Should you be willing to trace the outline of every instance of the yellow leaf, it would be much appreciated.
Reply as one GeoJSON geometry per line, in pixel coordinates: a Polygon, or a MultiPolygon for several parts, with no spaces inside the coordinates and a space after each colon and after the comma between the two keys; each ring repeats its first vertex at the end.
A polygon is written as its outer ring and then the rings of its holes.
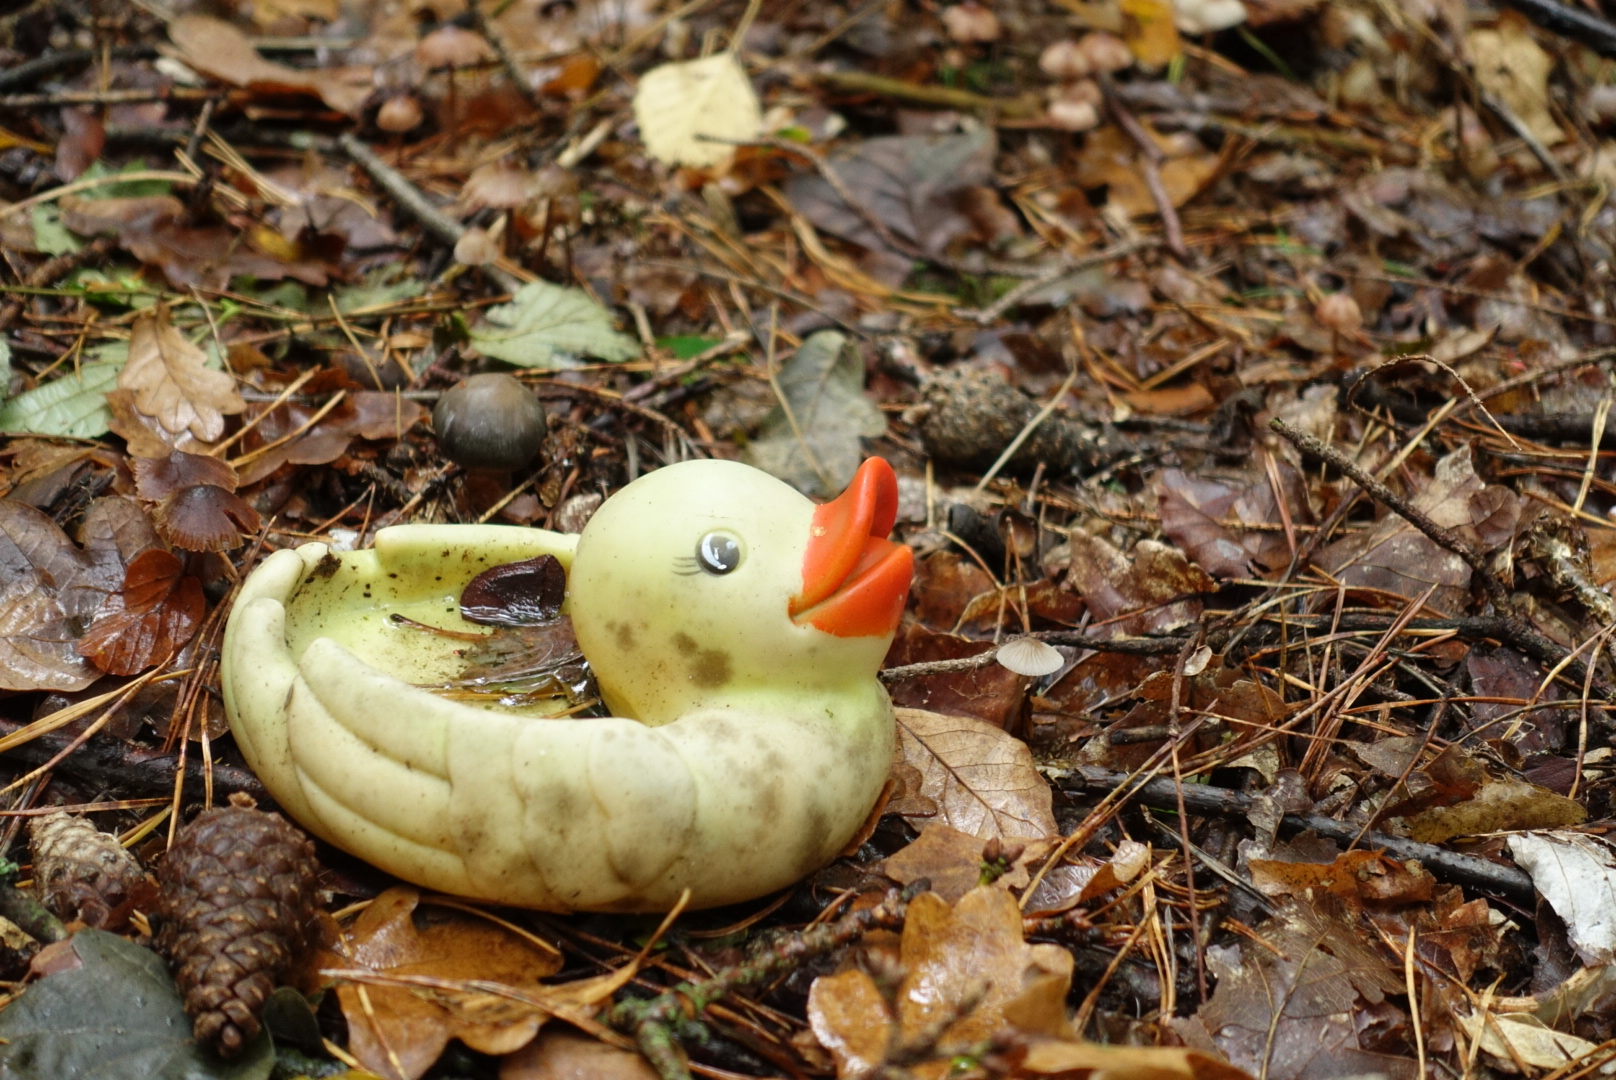
{"type": "Polygon", "coordinates": [[[1174,19],[1174,8],[1170,0],[1119,0],[1123,18],[1123,37],[1140,65],[1147,68],[1163,67],[1171,61],[1181,52],[1181,43],[1174,19]]]}
{"type": "Polygon", "coordinates": [[[647,72],[641,79],[632,105],[647,151],[658,160],[669,165],[712,167],[729,161],[735,147],[703,137],[739,141],[756,138],[762,125],[760,105],[747,75],[733,55],[727,52],[692,61],[664,64],[647,72]]]}

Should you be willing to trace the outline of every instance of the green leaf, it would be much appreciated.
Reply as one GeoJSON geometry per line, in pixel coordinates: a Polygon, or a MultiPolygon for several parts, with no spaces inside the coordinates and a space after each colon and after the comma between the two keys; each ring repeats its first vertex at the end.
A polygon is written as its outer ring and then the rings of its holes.
{"type": "MultiPolygon", "coordinates": [[[[171,186],[168,182],[157,180],[142,180],[107,184],[88,188],[82,196],[91,199],[149,197],[171,194],[171,186]]],[[[109,168],[103,161],[97,160],[81,175],[80,179],[89,179],[150,170],[150,166],[142,159],[136,159],[117,169],[109,168]]]]}
{"type": "Polygon", "coordinates": [[[367,275],[364,281],[357,285],[340,287],[334,290],[338,309],[345,314],[366,309],[386,307],[421,295],[425,290],[425,284],[418,279],[407,276],[399,278],[404,269],[403,264],[391,264],[380,268],[367,275]]]}
{"type": "Polygon", "coordinates": [[[36,205],[31,212],[31,222],[33,230],[35,250],[43,254],[54,256],[80,251],[84,244],[61,223],[59,208],[54,204],[36,205]]]}
{"type": "Polygon", "coordinates": [[[38,388],[18,395],[0,406],[0,433],[80,438],[96,438],[109,431],[111,415],[106,403],[106,394],[115,388],[122,361],[85,363],[77,372],[70,372],[38,388]]]}
{"type": "Polygon", "coordinates": [[[657,339],[658,346],[669,351],[678,360],[688,360],[722,343],[724,339],[692,335],[676,335],[657,339]]]}
{"type": "Polygon", "coordinates": [[[581,290],[557,286],[546,282],[534,282],[521,287],[511,303],[488,309],[483,322],[471,331],[471,341],[482,353],[524,367],[555,369],[576,366],[578,356],[586,356],[614,362],[638,358],[641,349],[632,338],[615,330],[611,314],[581,290]]]}
{"type": "Polygon", "coordinates": [[[227,1063],[198,1047],[192,1039],[191,1024],[165,965],[156,954],[103,931],[81,930],[71,942],[83,966],[52,975],[30,987],[0,1015],[0,1076],[17,1080],[59,1080],[70,1077],[86,1080],[266,1080],[274,1066],[274,1050],[267,1035],[255,1041],[242,1058],[227,1063]]]}
{"type": "Polygon", "coordinates": [[[844,489],[864,459],[860,439],[886,434],[886,417],[864,393],[864,364],[844,334],[827,330],[812,334],[782,367],[776,381],[791,415],[779,406],[765,418],[758,437],[747,446],[746,460],[811,495],[832,496],[844,489]]]}

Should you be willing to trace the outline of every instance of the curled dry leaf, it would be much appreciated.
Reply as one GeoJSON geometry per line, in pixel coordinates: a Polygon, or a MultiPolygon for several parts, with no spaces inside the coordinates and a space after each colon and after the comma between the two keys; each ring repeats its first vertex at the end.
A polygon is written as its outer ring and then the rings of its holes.
{"type": "Polygon", "coordinates": [[[184,572],[184,563],[170,552],[155,548],[138,555],[127,566],[123,588],[109,597],[78,644],[79,651],[106,673],[125,676],[137,674],[175,654],[194,635],[206,611],[206,601],[198,578],[184,572]]]}
{"type": "Polygon", "coordinates": [[[1059,833],[1052,813],[1052,794],[1048,783],[1037,771],[1027,744],[982,721],[899,707],[897,714],[902,759],[922,773],[921,793],[938,804],[938,821],[982,839],[999,838],[1038,839],[1059,833]]]}
{"type": "Polygon", "coordinates": [[[452,1037],[483,1053],[510,1054],[531,1041],[546,1017],[542,1010],[453,984],[476,980],[501,983],[517,991],[538,996],[544,989],[539,981],[561,969],[560,957],[487,920],[441,908],[428,908],[424,927],[414,921],[421,897],[413,888],[394,888],[379,896],[344,933],[335,953],[321,954],[321,969],[363,969],[380,978],[370,983],[342,982],[336,992],[350,1029],[350,1052],[376,1074],[395,1078],[401,1065],[407,1080],[416,1080],[432,1066],[452,1037]],[[437,980],[430,998],[408,983],[386,984],[388,976],[425,976],[437,980]]]}
{"type": "Polygon", "coordinates": [[[165,306],[137,315],[132,329],[128,359],[118,379],[119,388],[134,393],[134,406],[141,412],[156,419],[164,430],[176,434],[188,430],[197,440],[212,441],[223,433],[225,415],[243,412],[246,406],[229,374],[206,368],[206,353],[186,339],[172,324],[165,306]]]}
{"type": "MultiPolygon", "coordinates": [[[[857,967],[815,980],[809,994],[808,1017],[815,1036],[835,1057],[839,1077],[867,1075],[881,1064],[892,1041],[910,1042],[979,995],[977,1006],[947,1028],[939,1046],[969,1046],[1012,1026],[1027,1034],[1053,1036],[1065,1034],[1064,1000],[1072,982],[1073,956],[1063,946],[1029,945],[1023,940],[1021,911],[1008,891],[977,886],[953,905],[930,893],[921,894],[910,904],[901,939],[898,961],[904,973],[890,1007],[871,976],[857,967]]],[[[951,1061],[934,1059],[915,1066],[915,1076],[937,1080],[949,1073],[951,1061]]]]}
{"type": "Polygon", "coordinates": [[[257,533],[262,524],[260,517],[252,507],[228,489],[205,484],[197,484],[179,490],[165,497],[153,513],[158,533],[171,544],[189,551],[222,551],[234,548],[242,542],[243,534],[257,533]]]}

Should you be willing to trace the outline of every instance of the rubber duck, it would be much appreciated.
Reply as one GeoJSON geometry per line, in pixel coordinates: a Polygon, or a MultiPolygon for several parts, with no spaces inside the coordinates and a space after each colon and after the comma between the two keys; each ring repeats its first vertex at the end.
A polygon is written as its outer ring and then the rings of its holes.
{"type": "Polygon", "coordinates": [[[232,730],[249,764],[285,811],[319,837],[408,882],[465,897],[550,911],[666,911],[689,889],[692,908],[750,900],[785,887],[836,857],[871,813],[888,776],[896,731],[892,706],[876,675],[902,614],[913,568],[910,549],[887,539],[897,513],[897,479],[885,460],[866,460],[843,495],[820,506],[761,470],[725,460],[688,461],[649,472],[606,499],[579,536],[508,526],[408,525],[382,529],[372,549],[337,554],[319,542],[273,553],[245,579],[227,625],[222,656],[223,697],[232,730]],[[420,631],[421,623],[461,633],[486,631],[460,619],[458,598],[465,584],[488,567],[553,554],[569,574],[565,608],[611,717],[556,718],[448,699],[425,687],[454,676],[463,639],[420,631]]]}

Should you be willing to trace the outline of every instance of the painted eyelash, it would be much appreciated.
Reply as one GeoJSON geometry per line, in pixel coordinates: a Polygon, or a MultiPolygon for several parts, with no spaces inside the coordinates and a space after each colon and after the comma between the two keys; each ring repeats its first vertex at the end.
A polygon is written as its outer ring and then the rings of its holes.
{"type": "Polygon", "coordinates": [[[694,556],[678,556],[673,561],[675,565],[674,573],[680,576],[693,576],[702,572],[701,571],[698,561],[694,556]]]}

